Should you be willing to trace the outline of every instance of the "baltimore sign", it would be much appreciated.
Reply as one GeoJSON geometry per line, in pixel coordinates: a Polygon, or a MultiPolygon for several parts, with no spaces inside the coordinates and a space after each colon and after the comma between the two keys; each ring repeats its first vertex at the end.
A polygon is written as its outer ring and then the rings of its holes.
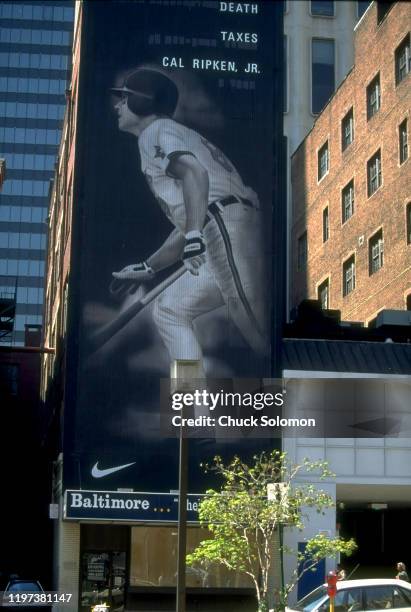
{"type": "MultiPolygon", "coordinates": [[[[88,491],[84,490],[67,490],[65,495],[64,510],[64,519],[75,520],[121,520],[129,522],[178,522],[178,494],[169,493],[88,491]]],[[[198,512],[201,495],[189,494],[187,501],[187,517],[189,522],[198,522],[198,512]]]]}

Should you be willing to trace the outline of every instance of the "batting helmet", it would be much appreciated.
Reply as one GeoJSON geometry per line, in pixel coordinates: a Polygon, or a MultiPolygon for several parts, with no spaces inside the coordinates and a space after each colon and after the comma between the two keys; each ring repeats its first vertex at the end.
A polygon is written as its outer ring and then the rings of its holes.
{"type": "Polygon", "coordinates": [[[138,115],[162,114],[170,116],[174,113],[178,100],[178,90],[174,82],[169,78],[163,74],[155,70],[140,68],[129,74],[126,78],[123,87],[110,88],[112,92],[117,95],[126,95],[128,100],[128,106],[131,111],[138,115]]]}

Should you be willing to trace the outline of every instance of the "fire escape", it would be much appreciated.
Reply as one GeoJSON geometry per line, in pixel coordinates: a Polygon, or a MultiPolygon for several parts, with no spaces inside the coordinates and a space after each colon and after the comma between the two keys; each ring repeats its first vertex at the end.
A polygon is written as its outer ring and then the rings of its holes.
{"type": "Polygon", "coordinates": [[[14,290],[11,286],[10,291],[4,291],[0,292],[0,343],[6,343],[11,340],[14,326],[16,307],[16,302],[17,284],[14,290]]]}

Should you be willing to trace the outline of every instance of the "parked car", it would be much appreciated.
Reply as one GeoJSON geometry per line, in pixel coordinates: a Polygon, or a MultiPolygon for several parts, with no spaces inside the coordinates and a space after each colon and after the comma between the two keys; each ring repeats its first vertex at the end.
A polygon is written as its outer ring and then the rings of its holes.
{"type": "MultiPolygon", "coordinates": [[[[337,582],[337,593],[334,600],[335,612],[351,612],[370,611],[393,609],[404,612],[411,612],[411,584],[402,580],[392,579],[359,579],[341,581],[337,582]]],[[[286,612],[329,612],[329,597],[327,593],[327,586],[325,583],[304,597],[294,606],[286,608],[286,612]]]]}
{"type": "Polygon", "coordinates": [[[39,581],[35,580],[29,580],[17,578],[13,578],[9,580],[4,591],[2,605],[5,608],[12,610],[28,610],[49,611],[52,606],[43,605],[39,605],[39,603],[34,601],[30,602],[25,600],[25,595],[28,593],[36,595],[37,594],[44,594],[44,591],[39,581]]]}
{"type": "Polygon", "coordinates": [[[0,572],[0,591],[4,591],[11,580],[18,579],[19,575],[15,572],[11,572],[2,570],[0,572]]]}

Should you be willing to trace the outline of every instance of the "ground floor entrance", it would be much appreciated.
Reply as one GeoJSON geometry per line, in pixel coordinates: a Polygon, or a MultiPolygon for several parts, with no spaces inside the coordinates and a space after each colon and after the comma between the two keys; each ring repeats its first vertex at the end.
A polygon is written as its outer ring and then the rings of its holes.
{"type": "Polygon", "coordinates": [[[82,525],[80,532],[80,578],[79,582],[80,612],[89,612],[92,606],[98,603],[104,603],[110,606],[110,612],[123,612],[125,608],[125,602],[127,579],[127,564],[129,544],[129,528],[125,526],[112,527],[107,525],[82,525]]]}
{"type": "Polygon", "coordinates": [[[397,561],[403,561],[409,568],[411,564],[411,509],[401,509],[371,510],[367,508],[353,508],[345,510],[341,513],[341,525],[340,534],[344,537],[354,537],[358,545],[358,549],[351,558],[345,560],[348,572],[356,568],[352,578],[368,577],[394,577],[396,572],[395,568],[397,561]]]}
{"type": "MultiPolygon", "coordinates": [[[[80,525],[79,612],[90,612],[93,605],[106,603],[110,612],[170,612],[175,611],[177,555],[177,530],[175,525],[113,525],[88,523],[80,525]]],[[[229,572],[220,567],[215,567],[208,570],[197,568],[186,568],[187,611],[208,612],[219,610],[242,612],[252,612],[256,606],[253,586],[247,578],[240,574],[229,572]]],[[[208,533],[198,527],[189,526],[187,532],[187,549],[192,550],[208,533]]]]}
{"type": "Polygon", "coordinates": [[[356,492],[351,490],[349,495],[337,485],[337,523],[340,535],[345,538],[353,537],[357,541],[358,549],[349,559],[343,560],[348,574],[353,571],[352,578],[362,578],[395,577],[397,562],[403,561],[409,569],[411,565],[411,486],[397,487],[381,487],[377,485],[355,486],[356,492]],[[352,499],[353,495],[358,495],[357,501],[352,499]]]}
{"type": "Polygon", "coordinates": [[[110,606],[110,611],[115,612],[123,612],[125,601],[126,553],[122,551],[108,551],[104,552],[83,552],[81,562],[81,571],[80,592],[82,609],[89,610],[92,605],[103,604],[110,606]]]}

